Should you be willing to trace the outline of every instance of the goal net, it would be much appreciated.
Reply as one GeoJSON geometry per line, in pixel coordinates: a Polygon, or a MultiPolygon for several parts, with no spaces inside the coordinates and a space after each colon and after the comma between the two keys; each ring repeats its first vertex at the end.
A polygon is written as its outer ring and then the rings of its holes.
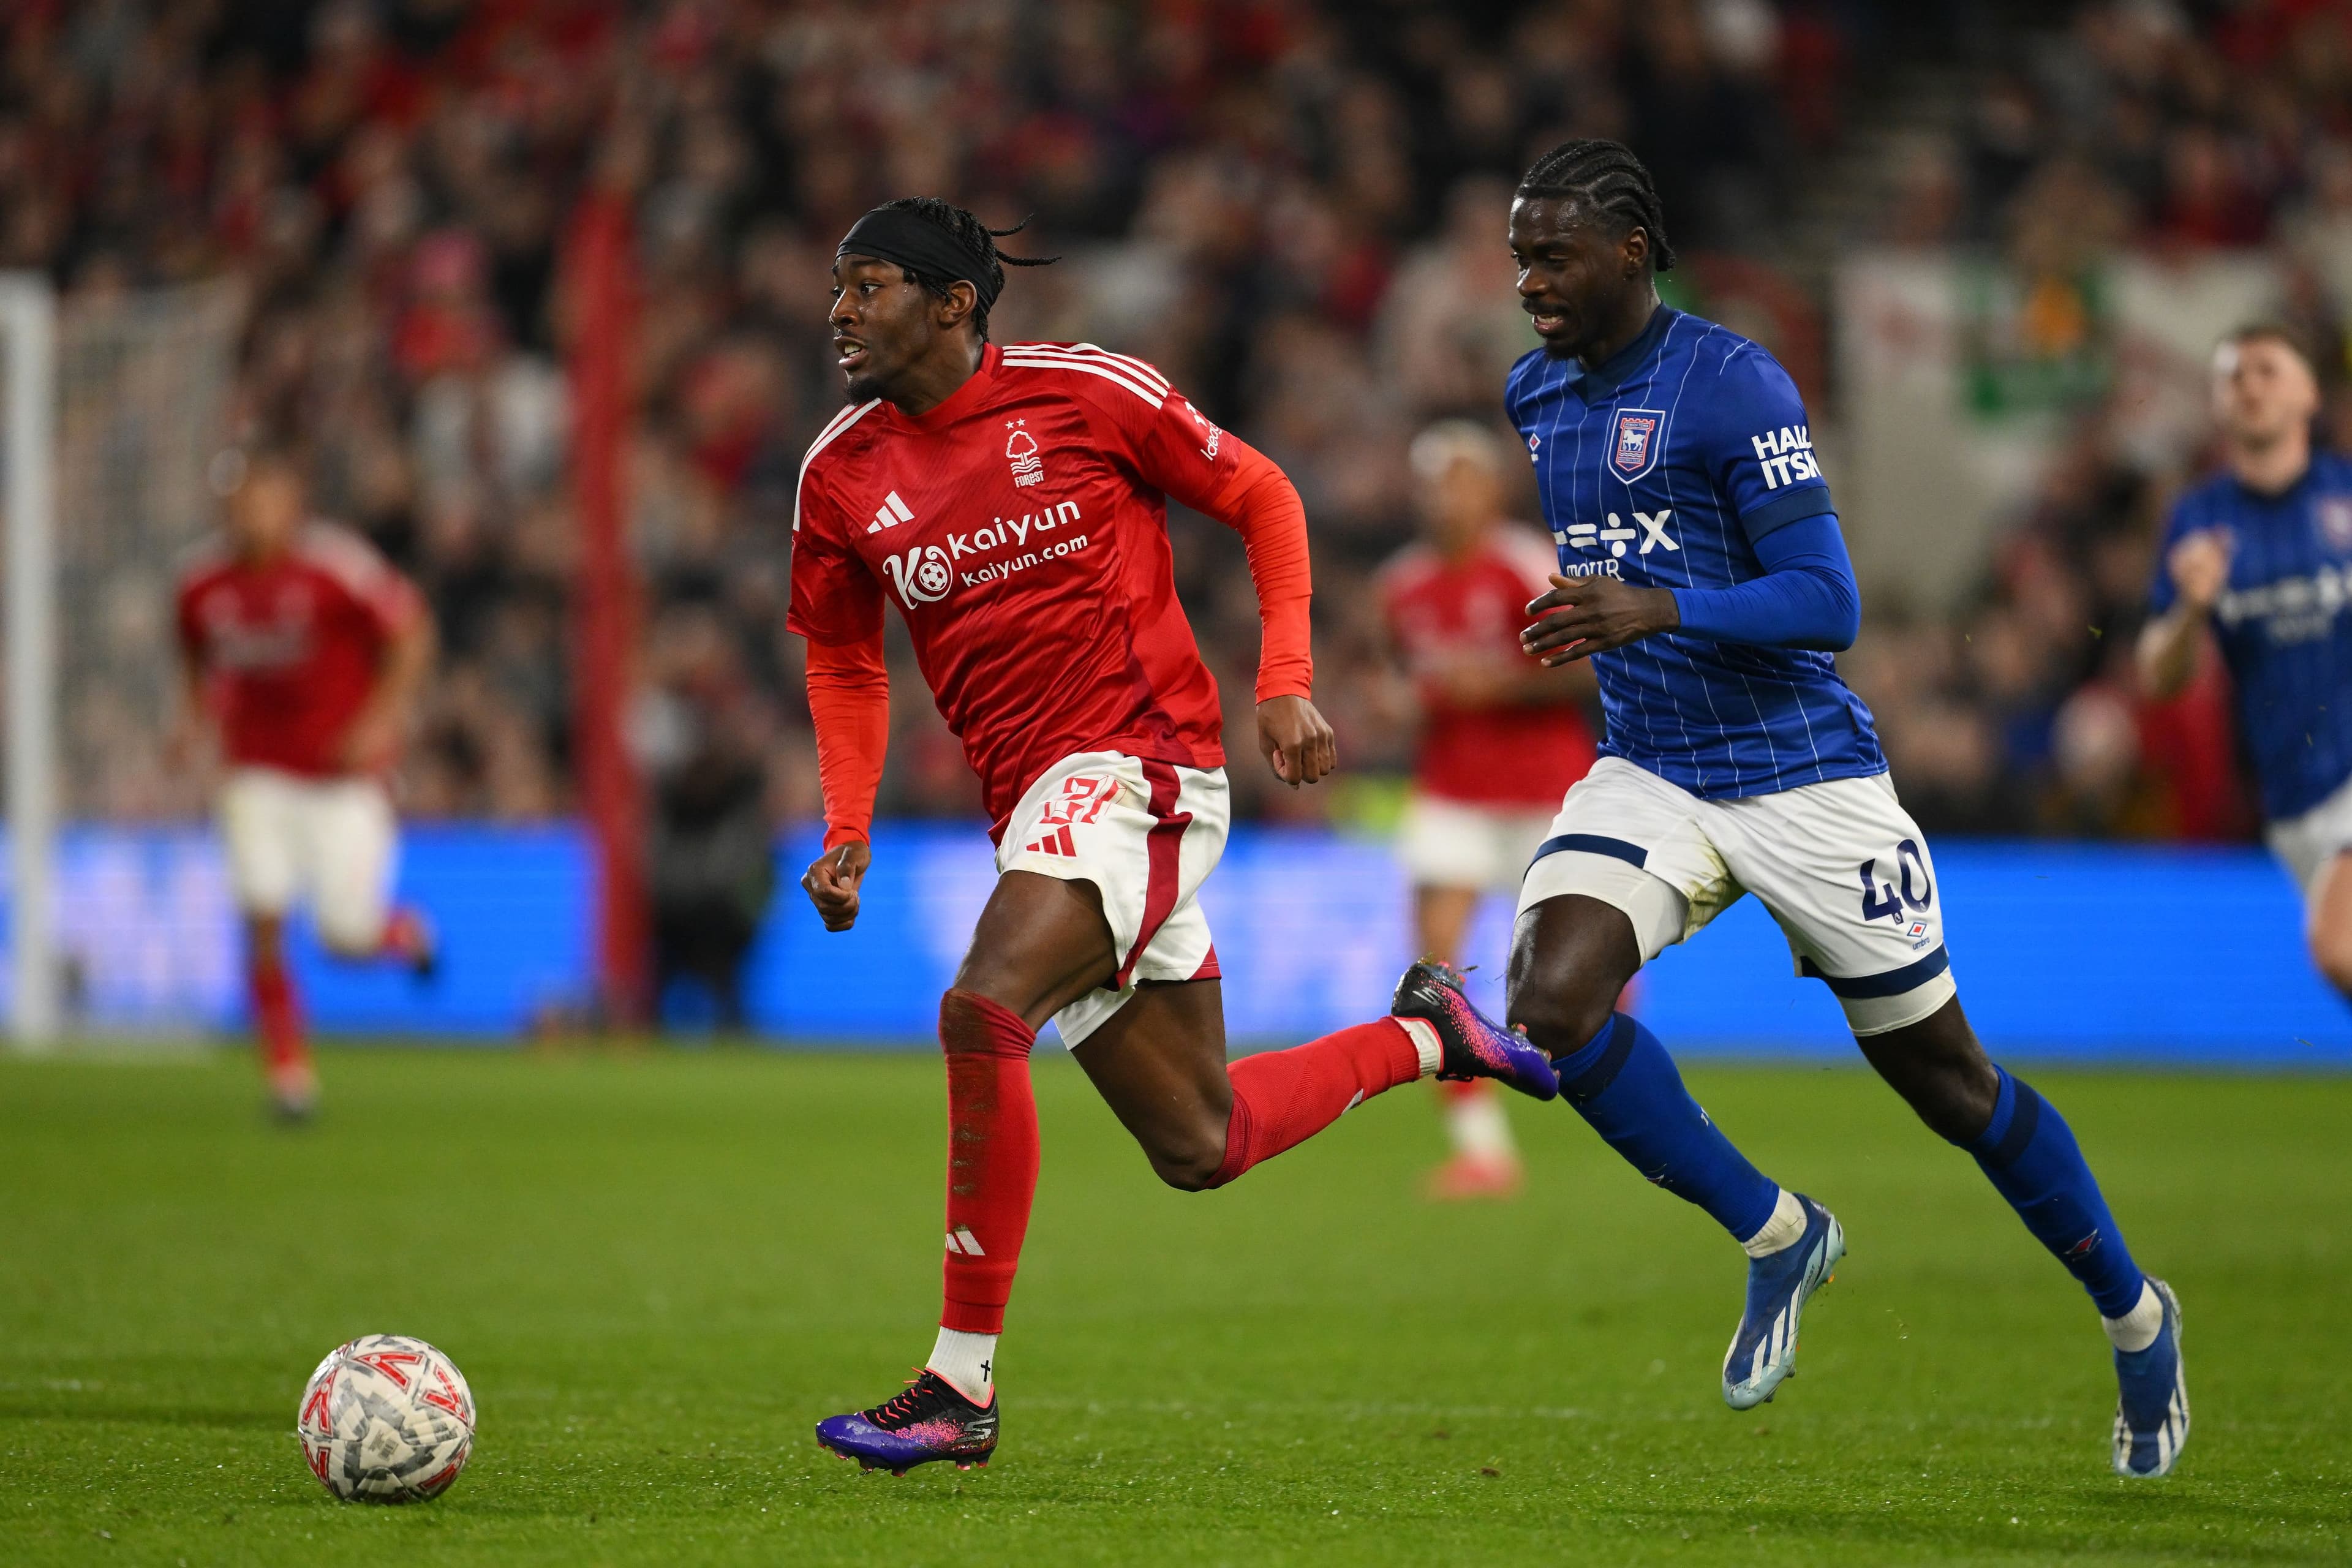
{"type": "MultiPolygon", "coordinates": [[[[100,1035],[193,1034],[235,1009],[236,949],[220,856],[202,823],[205,781],[197,768],[169,766],[164,743],[178,704],[172,590],[191,546],[213,522],[217,504],[206,483],[207,468],[226,439],[241,307],[238,288],[226,281],[63,300],[56,310],[51,497],[53,783],[58,820],[49,904],[58,1032],[100,1035]]],[[[24,731],[12,726],[11,744],[26,744],[24,731]]]]}

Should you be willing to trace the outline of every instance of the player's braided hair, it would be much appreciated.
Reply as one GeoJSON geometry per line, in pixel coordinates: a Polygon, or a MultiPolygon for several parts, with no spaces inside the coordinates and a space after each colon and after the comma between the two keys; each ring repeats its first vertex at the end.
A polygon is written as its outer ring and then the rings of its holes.
{"type": "Polygon", "coordinates": [[[1577,139],[1561,143],[1538,159],[1519,183],[1516,194],[1518,198],[1567,198],[1589,213],[1612,220],[1621,234],[1638,226],[1646,232],[1654,271],[1669,272],[1678,259],[1664,229],[1662,205],[1648,169],[1632,151],[1617,142],[1602,139],[1577,139]]]}
{"type": "MultiPolygon", "coordinates": [[[[936,196],[899,197],[884,205],[885,208],[903,210],[941,229],[974,258],[989,285],[976,302],[971,317],[981,342],[988,341],[990,300],[1003,289],[1004,267],[1032,267],[1050,265],[1060,258],[1022,258],[1004,255],[997,248],[996,240],[1017,234],[1027,226],[1028,218],[1006,230],[992,230],[971,212],[936,196]]],[[[908,277],[934,297],[947,299],[956,279],[903,268],[908,277]]]]}

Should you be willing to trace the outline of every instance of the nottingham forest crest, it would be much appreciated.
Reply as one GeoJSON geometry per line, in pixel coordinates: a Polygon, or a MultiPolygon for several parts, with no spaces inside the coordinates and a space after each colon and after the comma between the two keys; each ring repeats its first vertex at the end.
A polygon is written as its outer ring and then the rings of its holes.
{"type": "Polygon", "coordinates": [[[1035,485],[1043,479],[1042,459],[1036,441],[1025,429],[1025,420],[1007,421],[1009,435],[1005,452],[1015,485],[1024,488],[1035,485]]]}

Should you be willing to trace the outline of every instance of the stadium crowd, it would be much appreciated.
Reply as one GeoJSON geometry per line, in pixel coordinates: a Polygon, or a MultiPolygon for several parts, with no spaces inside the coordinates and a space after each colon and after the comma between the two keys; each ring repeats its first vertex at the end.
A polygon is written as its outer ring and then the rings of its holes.
{"type": "MultiPolygon", "coordinates": [[[[1319,686],[1350,767],[1376,777],[1405,758],[1370,574],[1411,532],[1408,437],[1433,416],[1498,417],[1503,370],[1529,343],[1497,231],[1510,180],[1532,151],[1572,133],[1623,136],[1652,162],[1699,302],[1777,230],[1801,172],[1838,143],[1861,68],[1891,47],[1870,7],[1811,0],[1582,0],[1451,6],[1232,0],[1121,7],[1089,0],[943,0],[872,7],[754,0],[26,1],[9,8],[0,90],[0,266],[45,268],[84,304],[134,288],[227,275],[244,292],[236,419],[305,441],[321,509],[360,526],[424,584],[440,619],[445,658],[402,788],[411,812],[530,819],[567,809],[567,587],[573,561],[562,353],[572,335],[559,267],[568,202],[593,175],[633,192],[642,284],[630,532],[647,593],[634,740],[672,814],[815,815],[814,759],[782,602],[799,454],[839,399],[821,319],[834,239],[873,201],[912,191],[950,193],[998,223],[1034,216],[1010,248],[1065,260],[1019,276],[995,313],[995,337],[1091,338],[1144,356],[1293,473],[1317,531],[1319,686]]],[[[2348,434],[2338,306],[2352,296],[2352,39],[2342,6],[2280,0],[2203,14],[2156,3],[2093,5],[1985,85],[1962,136],[1910,168],[1884,240],[2003,246],[2018,268],[2078,271],[2106,247],[2276,244],[2298,258],[2300,323],[2325,343],[2336,429],[2348,434]]],[[[2131,692],[2126,659],[2165,495],[2200,455],[2139,451],[2117,410],[2095,404],[1962,622],[1876,614],[1846,665],[1884,717],[1906,796],[1930,828],[2231,837],[2249,825],[2215,690],[2153,710],[2131,692]]],[[[1229,703],[1247,701],[1257,624],[1237,543],[1201,519],[1175,520],[1180,581],[1229,703]]],[[[885,813],[965,813],[977,798],[956,747],[924,701],[897,703],[885,813]]],[[[1818,311],[1779,287],[1781,350],[1829,423],[1837,389],[1821,384],[1818,311]]],[[[1363,792],[1280,792],[1238,769],[1237,809],[1257,815],[1361,810],[1363,792]]],[[[154,771],[130,753],[97,759],[97,775],[154,771]]]]}

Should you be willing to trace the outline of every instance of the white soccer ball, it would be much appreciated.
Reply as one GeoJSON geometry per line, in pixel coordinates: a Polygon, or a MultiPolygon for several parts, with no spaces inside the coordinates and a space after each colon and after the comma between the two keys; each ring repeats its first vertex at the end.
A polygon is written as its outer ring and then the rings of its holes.
{"type": "Polygon", "coordinates": [[[477,1421],[474,1402],[465,1378],[443,1352],[423,1341],[402,1335],[365,1335],[338,1347],[321,1362],[304,1390],[298,1415],[298,1432],[310,1471],[338,1499],[393,1503],[433,1499],[453,1483],[468,1459],[477,1421]]]}

